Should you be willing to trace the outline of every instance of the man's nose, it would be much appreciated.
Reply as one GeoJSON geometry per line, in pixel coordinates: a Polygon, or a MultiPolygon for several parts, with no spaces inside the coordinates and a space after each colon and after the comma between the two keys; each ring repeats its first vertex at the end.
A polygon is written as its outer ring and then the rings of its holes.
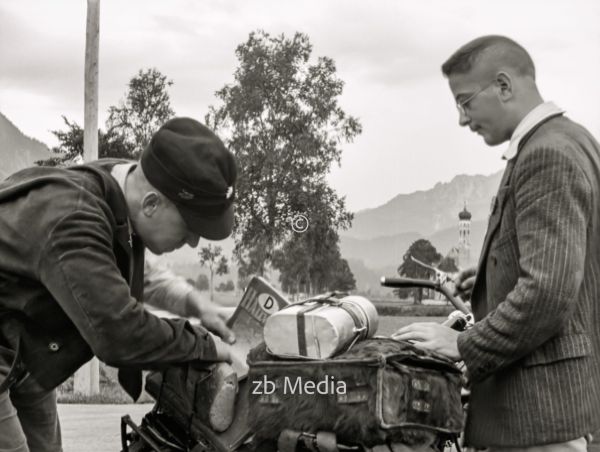
{"type": "Polygon", "coordinates": [[[195,233],[191,232],[188,234],[187,243],[190,247],[195,248],[198,244],[201,236],[195,233]]]}
{"type": "Polygon", "coordinates": [[[462,126],[467,126],[470,122],[471,119],[470,118],[465,112],[459,110],[459,125],[462,126]]]}

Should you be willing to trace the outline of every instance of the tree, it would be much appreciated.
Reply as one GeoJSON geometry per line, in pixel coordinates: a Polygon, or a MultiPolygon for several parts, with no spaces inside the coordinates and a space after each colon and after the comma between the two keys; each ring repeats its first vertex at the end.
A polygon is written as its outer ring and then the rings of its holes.
{"type": "Polygon", "coordinates": [[[207,275],[200,273],[202,274],[199,274],[195,282],[195,284],[196,288],[200,291],[209,290],[210,286],[209,280],[207,275]]]}
{"type": "MultiPolygon", "coordinates": [[[[146,146],[152,135],[160,126],[174,115],[170,103],[170,99],[167,88],[174,83],[169,80],[156,69],[141,70],[130,81],[128,85],[128,91],[118,107],[114,106],[109,107],[105,131],[98,129],[98,153],[100,158],[108,157],[113,158],[137,159],[141,150],[146,146]]],[[[71,121],[62,116],[67,129],[52,131],[60,143],[51,149],[57,156],[34,162],[41,166],[64,166],[83,158],[83,129],[75,121],[71,121]]]]}
{"type": "Polygon", "coordinates": [[[155,68],[138,71],[137,75],[130,80],[125,97],[118,106],[109,107],[106,125],[108,130],[121,136],[126,143],[134,148],[137,155],[148,145],[153,134],[168,120],[174,116],[174,112],[171,106],[167,88],[173,85],[173,81],[169,79],[155,68]]]}
{"type": "Polygon", "coordinates": [[[355,288],[355,281],[347,263],[341,257],[339,246],[339,236],[335,227],[346,227],[350,221],[347,216],[338,216],[339,208],[335,203],[339,200],[335,197],[335,193],[329,187],[321,186],[317,195],[314,199],[308,200],[304,207],[306,216],[309,222],[307,229],[303,232],[291,232],[283,245],[274,252],[272,265],[280,271],[280,280],[285,291],[292,293],[304,292],[309,293],[321,292],[333,290],[350,290],[355,288]]]}
{"type": "MultiPolygon", "coordinates": [[[[424,239],[419,239],[412,243],[403,257],[403,262],[398,268],[398,273],[403,276],[420,279],[429,279],[431,275],[431,271],[423,267],[412,260],[411,256],[428,265],[433,265],[439,262],[442,257],[428,240],[424,239]]],[[[415,304],[422,304],[422,288],[418,288],[413,291],[414,301],[415,304]]]]}
{"type": "Polygon", "coordinates": [[[454,259],[448,256],[445,256],[441,261],[438,266],[438,269],[447,273],[455,273],[459,271],[459,270],[454,259]]]}
{"type": "Polygon", "coordinates": [[[348,291],[356,289],[356,281],[346,259],[340,259],[337,265],[333,270],[332,274],[331,283],[332,287],[338,290],[344,291],[348,291]]]}
{"type": "Polygon", "coordinates": [[[227,274],[229,270],[228,268],[227,259],[222,255],[222,248],[218,246],[213,247],[210,243],[208,246],[201,249],[199,253],[201,266],[205,266],[208,267],[210,274],[210,299],[213,300],[214,288],[213,279],[215,274],[220,275],[227,274]]]}
{"type": "Polygon", "coordinates": [[[263,274],[266,266],[273,263],[274,253],[290,236],[292,220],[299,215],[306,215],[307,205],[321,195],[327,194],[332,203],[332,208],[328,210],[326,220],[334,229],[350,223],[352,216],[345,208],[344,199],[337,196],[326,184],[325,177],[334,161],[339,164],[342,150],[341,144],[352,140],[362,130],[359,121],[345,113],[337,103],[344,84],[337,76],[333,59],[322,57],[310,63],[312,48],[307,35],[296,33],[291,39],[282,35],[275,37],[261,31],[251,33],[247,41],[236,48],[239,65],[234,74],[234,82],[225,86],[215,94],[221,101],[220,107],[211,107],[205,121],[218,131],[237,158],[240,174],[236,190],[237,199],[234,252],[244,275],[263,274]]]}
{"type": "Polygon", "coordinates": [[[230,279],[225,282],[221,282],[217,288],[218,291],[224,291],[222,292],[233,291],[235,288],[235,286],[232,280],[230,279]]]}

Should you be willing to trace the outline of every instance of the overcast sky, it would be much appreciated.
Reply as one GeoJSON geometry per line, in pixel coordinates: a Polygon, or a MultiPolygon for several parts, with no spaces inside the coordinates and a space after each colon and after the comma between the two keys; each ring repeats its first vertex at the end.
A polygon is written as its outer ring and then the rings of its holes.
{"type": "MultiPolygon", "coordinates": [[[[344,146],[341,168],[334,168],[329,180],[353,210],[380,205],[396,195],[429,188],[439,181],[448,181],[457,174],[489,174],[504,167],[500,157],[505,145],[489,149],[479,136],[458,127],[458,116],[449,90],[440,70],[441,63],[462,44],[482,34],[505,34],[528,48],[537,66],[538,82],[543,96],[567,110],[568,115],[600,136],[600,4],[597,0],[505,0],[501,2],[474,0],[365,1],[361,0],[270,1],[266,0],[101,0],[100,63],[100,125],[104,124],[107,107],[117,103],[125,94],[127,81],[141,68],[156,67],[175,82],[170,92],[175,113],[202,119],[209,105],[217,103],[214,92],[231,81],[236,65],[234,50],[253,30],[262,29],[272,34],[302,32],[308,34],[313,45],[313,56],[329,56],[335,60],[339,76],[346,82],[341,104],[348,114],[360,117],[364,132],[352,144],[344,146]]],[[[85,0],[3,0],[0,4],[0,110],[25,133],[50,145],[56,144],[49,130],[62,128],[61,114],[83,123],[83,74],[86,8],[85,0]]]]}

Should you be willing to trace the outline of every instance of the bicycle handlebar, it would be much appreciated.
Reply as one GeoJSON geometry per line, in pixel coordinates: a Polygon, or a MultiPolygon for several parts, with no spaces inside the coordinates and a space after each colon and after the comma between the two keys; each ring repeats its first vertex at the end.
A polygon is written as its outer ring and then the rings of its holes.
{"type": "Polygon", "coordinates": [[[397,288],[401,288],[420,287],[433,289],[443,294],[453,305],[456,309],[468,315],[470,312],[466,305],[461,299],[454,296],[446,286],[436,281],[418,279],[395,277],[381,277],[381,285],[386,287],[397,288]]]}

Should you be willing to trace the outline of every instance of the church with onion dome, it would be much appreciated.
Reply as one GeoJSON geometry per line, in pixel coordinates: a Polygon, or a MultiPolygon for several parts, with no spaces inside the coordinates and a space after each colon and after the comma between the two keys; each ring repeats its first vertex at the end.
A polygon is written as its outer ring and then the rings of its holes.
{"type": "Polygon", "coordinates": [[[471,256],[471,245],[470,232],[472,214],[469,212],[465,203],[463,210],[458,213],[458,230],[459,234],[458,239],[458,243],[452,248],[448,254],[448,257],[452,258],[459,269],[463,269],[472,265],[471,256]]]}

